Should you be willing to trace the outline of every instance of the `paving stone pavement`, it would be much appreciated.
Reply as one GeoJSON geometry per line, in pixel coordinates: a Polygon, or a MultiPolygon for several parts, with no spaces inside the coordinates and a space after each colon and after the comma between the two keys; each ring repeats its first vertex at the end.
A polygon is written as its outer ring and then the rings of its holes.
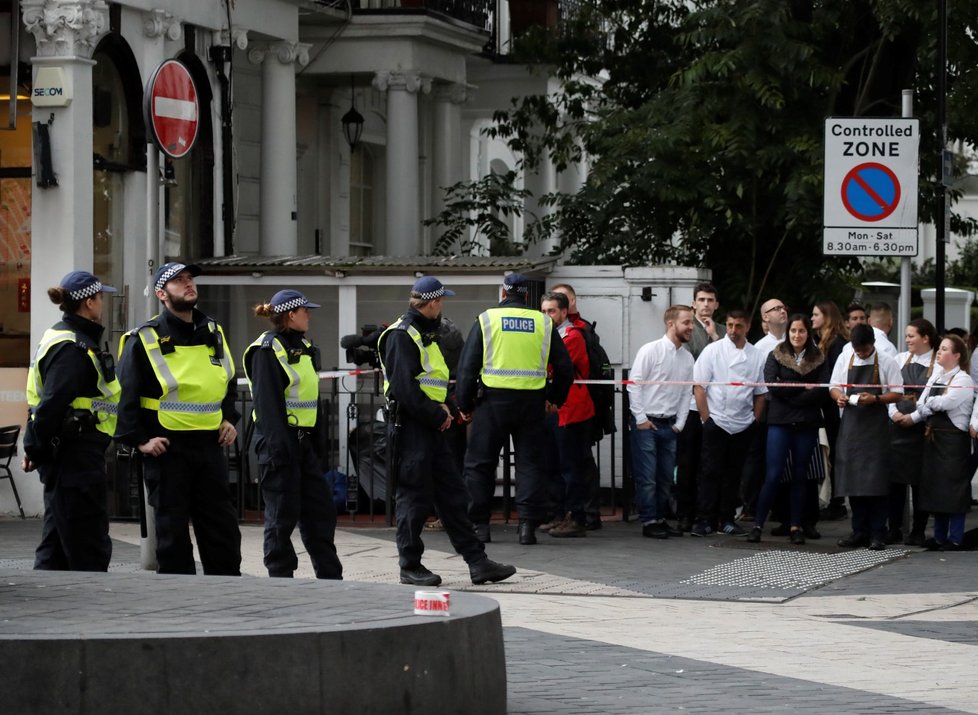
{"type": "MultiPolygon", "coordinates": [[[[518,565],[518,575],[503,584],[472,587],[463,561],[453,553],[444,533],[426,533],[426,566],[443,575],[448,589],[480,592],[499,601],[505,630],[509,713],[810,712],[826,713],[978,712],[978,552],[933,554],[906,546],[879,553],[842,551],[831,545],[846,528],[844,521],[823,524],[824,539],[798,549],[770,536],[754,548],[732,538],[644,540],[636,523],[606,522],[605,528],[582,539],[553,539],[543,535],[537,547],[519,547],[513,525],[494,525],[488,552],[493,559],[518,565]]],[[[391,528],[341,528],[336,536],[347,579],[383,583],[396,581],[397,564],[391,528]]],[[[0,568],[29,569],[40,522],[0,519],[0,568]]],[[[113,524],[113,570],[134,570],[138,561],[138,530],[134,524],[113,524]]],[[[260,527],[243,526],[243,572],[263,576],[260,527]]],[[[300,578],[313,576],[299,542],[300,578]]]]}

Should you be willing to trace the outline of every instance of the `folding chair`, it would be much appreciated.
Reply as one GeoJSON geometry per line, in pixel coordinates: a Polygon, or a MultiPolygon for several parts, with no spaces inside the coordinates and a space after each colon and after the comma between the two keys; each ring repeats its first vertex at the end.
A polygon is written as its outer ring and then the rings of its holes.
{"type": "Polygon", "coordinates": [[[21,427],[18,425],[13,425],[0,428],[0,479],[9,479],[11,482],[11,487],[19,509],[22,519],[26,518],[10,467],[10,462],[17,452],[17,441],[21,427]]]}

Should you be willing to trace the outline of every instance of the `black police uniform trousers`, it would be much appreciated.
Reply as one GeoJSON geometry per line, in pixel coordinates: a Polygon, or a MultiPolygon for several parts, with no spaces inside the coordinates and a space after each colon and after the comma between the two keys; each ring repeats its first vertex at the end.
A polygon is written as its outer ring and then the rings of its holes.
{"type": "Polygon", "coordinates": [[[342,579],[342,566],[337,555],[334,541],[337,517],[335,505],[311,436],[304,430],[294,429],[298,438],[293,460],[286,464],[260,464],[262,494],[265,503],[264,562],[270,577],[291,577],[298,566],[298,559],[290,537],[298,524],[302,541],[310,557],[317,579],[342,579]]]}
{"type": "Polygon", "coordinates": [[[548,487],[544,464],[546,446],[547,445],[544,390],[531,391],[495,389],[486,389],[474,412],[465,462],[465,483],[469,496],[469,517],[473,523],[489,523],[500,453],[508,438],[512,435],[516,471],[515,498],[519,520],[538,523],[546,518],[548,487]]]}
{"type": "MultiPolygon", "coordinates": [[[[59,476],[57,467],[43,466],[38,468],[44,482],[44,512],[41,541],[36,550],[34,568],[40,570],[107,571],[112,551],[106,503],[106,488],[104,471],[100,478],[89,478],[81,482],[59,476]]],[[[104,448],[98,456],[104,460],[104,448]]]]}
{"type": "Polygon", "coordinates": [[[425,522],[433,506],[444,527],[454,549],[471,565],[485,559],[485,547],[476,537],[471,523],[466,514],[467,494],[456,464],[456,459],[444,433],[413,421],[410,416],[402,416],[402,424],[397,427],[396,447],[399,455],[395,496],[396,536],[400,568],[412,569],[420,565],[424,547],[421,537],[425,522]]]}
{"type": "Polygon", "coordinates": [[[155,509],[158,573],[195,574],[196,570],[189,528],[191,521],[204,573],[210,575],[240,575],[241,554],[240,549],[241,537],[229,490],[227,464],[223,448],[219,445],[216,431],[196,431],[169,434],[170,443],[167,451],[158,458],[143,456],[145,480],[149,502],[155,509]]]}

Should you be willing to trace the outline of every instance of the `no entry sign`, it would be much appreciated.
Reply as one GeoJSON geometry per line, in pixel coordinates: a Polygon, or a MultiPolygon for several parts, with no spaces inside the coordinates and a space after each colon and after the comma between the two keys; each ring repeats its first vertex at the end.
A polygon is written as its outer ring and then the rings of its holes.
{"type": "Polygon", "coordinates": [[[919,140],[919,122],[915,119],[830,118],[825,120],[825,168],[823,252],[827,255],[888,255],[917,256],[917,196],[919,140]]]}
{"type": "Polygon", "coordinates": [[[173,159],[178,159],[187,155],[194,145],[198,132],[199,104],[197,91],[191,74],[183,64],[176,60],[166,60],[156,69],[147,86],[145,105],[146,122],[153,140],[160,150],[173,159]]]}

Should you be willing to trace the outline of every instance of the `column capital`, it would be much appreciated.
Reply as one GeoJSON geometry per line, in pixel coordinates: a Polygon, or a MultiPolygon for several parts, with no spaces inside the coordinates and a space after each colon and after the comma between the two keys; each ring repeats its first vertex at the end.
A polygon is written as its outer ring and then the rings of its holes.
{"type": "Polygon", "coordinates": [[[255,64],[261,64],[270,56],[274,56],[281,64],[288,65],[298,62],[302,66],[306,66],[309,62],[309,49],[313,45],[306,43],[283,41],[268,43],[253,43],[248,53],[248,60],[255,64]]]}
{"type": "Polygon", "coordinates": [[[160,9],[154,9],[144,13],[143,32],[146,37],[153,38],[165,37],[170,40],[175,41],[179,40],[183,36],[182,27],[182,22],[170,13],[160,9]]]}
{"type": "Polygon", "coordinates": [[[21,0],[24,26],[34,35],[39,56],[77,56],[90,58],[99,40],[109,31],[109,8],[104,0],[21,0]]]}
{"type": "Polygon", "coordinates": [[[423,77],[418,71],[380,71],[374,77],[372,83],[374,88],[382,92],[392,89],[397,89],[413,93],[421,93],[428,94],[431,90],[432,82],[430,78],[423,77]]]}
{"type": "Polygon", "coordinates": [[[247,30],[238,26],[232,26],[230,32],[226,29],[215,30],[212,34],[214,45],[230,45],[242,51],[247,50],[249,45],[247,30]]]}
{"type": "Polygon", "coordinates": [[[434,93],[434,97],[436,101],[444,102],[459,105],[465,104],[471,96],[471,88],[464,84],[458,83],[438,84],[434,93]]]}

